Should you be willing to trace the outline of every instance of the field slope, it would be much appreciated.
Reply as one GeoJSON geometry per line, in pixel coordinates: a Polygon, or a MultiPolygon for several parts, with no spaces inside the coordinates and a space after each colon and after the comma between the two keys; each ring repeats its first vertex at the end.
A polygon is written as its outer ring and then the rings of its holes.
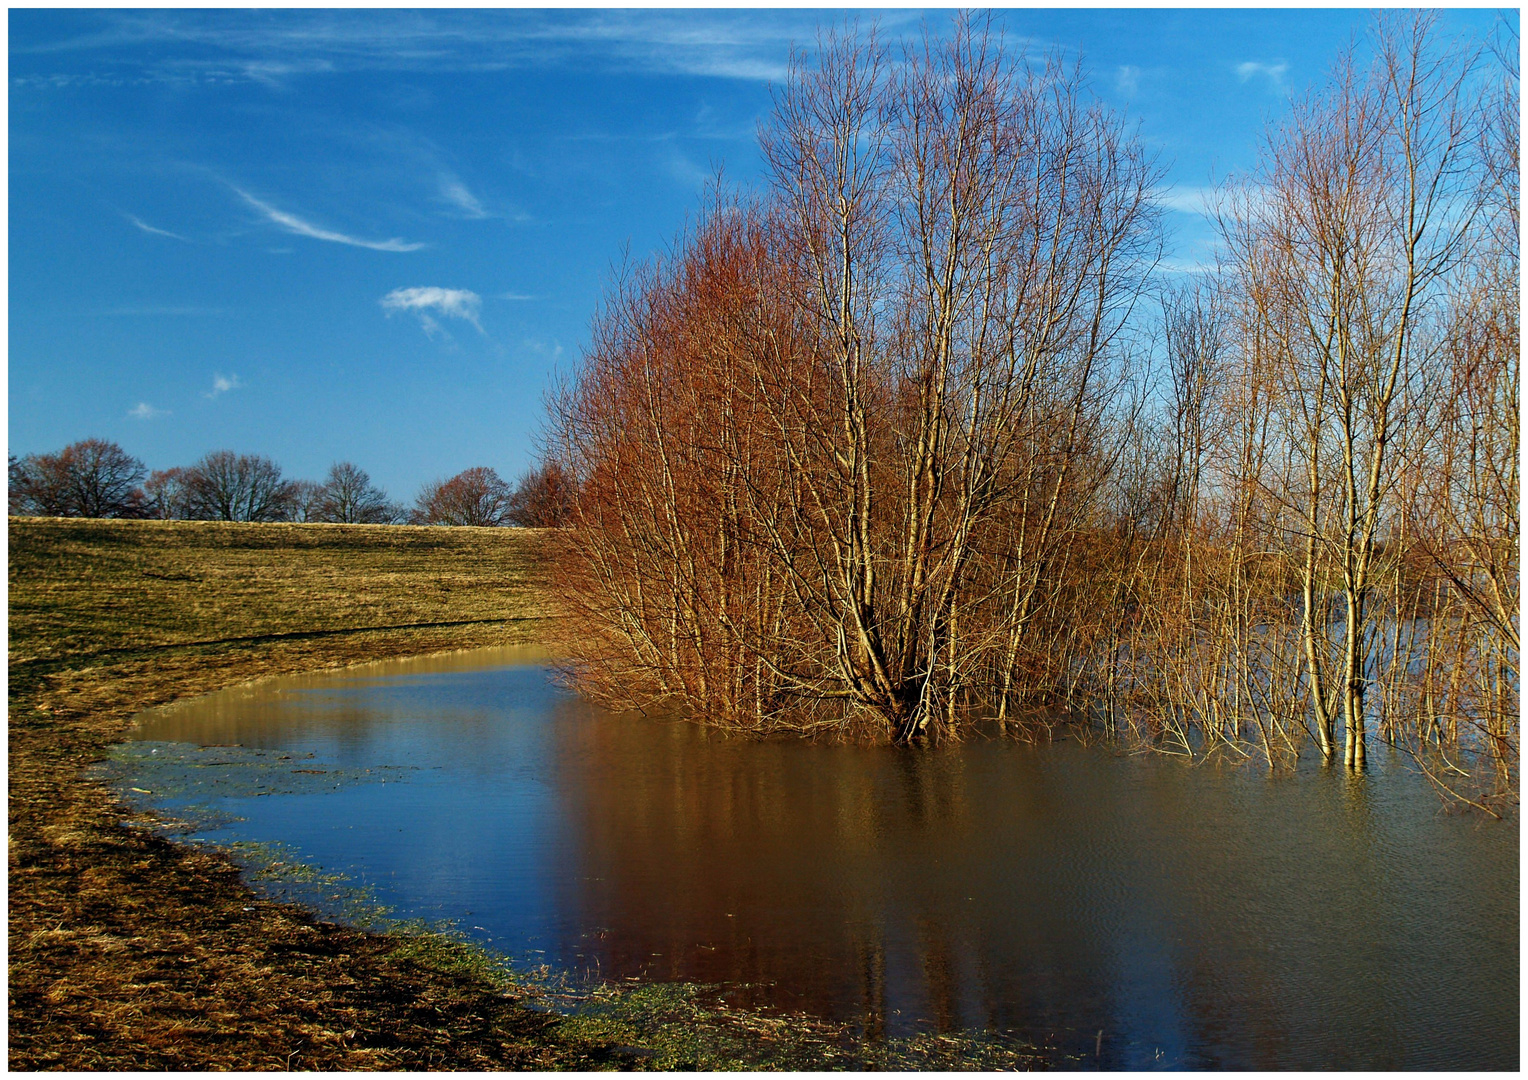
{"type": "Polygon", "coordinates": [[[553,1017],[521,1008],[461,953],[316,922],[299,909],[257,900],[222,856],[167,842],[125,816],[108,792],[83,776],[141,708],[266,676],[388,657],[528,641],[535,636],[539,534],[518,530],[11,519],[9,531],[9,773],[10,785],[9,1064],[12,1069],[598,1067],[630,1060],[610,1045],[574,1037],[553,1017]]]}

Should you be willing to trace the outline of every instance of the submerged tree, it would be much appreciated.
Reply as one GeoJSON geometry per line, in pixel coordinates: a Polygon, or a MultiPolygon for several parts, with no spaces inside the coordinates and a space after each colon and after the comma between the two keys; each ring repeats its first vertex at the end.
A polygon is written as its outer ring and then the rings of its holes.
{"type": "Polygon", "coordinates": [[[1088,98],[1078,69],[1010,56],[986,26],[960,18],[948,40],[926,39],[893,62],[874,36],[828,35],[811,66],[798,59],[762,136],[771,184],[752,202],[720,194],[667,258],[625,271],[604,306],[580,370],[553,395],[548,455],[566,479],[570,528],[559,532],[555,574],[572,677],[588,692],[617,704],[678,708],[702,721],[757,730],[870,730],[901,741],[984,714],[1026,730],[1057,706],[1118,736],[1190,756],[1210,747],[1287,762],[1308,747],[1362,769],[1372,736],[1413,752],[1443,787],[1512,793],[1518,760],[1518,242],[1515,68],[1483,94],[1471,54],[1437,40],[1428,16],[1381,17],[1369,59],[1346,55],[1329,80],[1269,125],[1257,168],[1222,188],[1220,265],[1184,287],[1149,283],[1161,237],[1151,194],[1160,174],[1117,118],[1088,98]]]}
{"type": "MultiPolygon", "coordinates": [[[[1258,170],[1229,184],[1219,211],[1227,258],[1207,289],[1172,296],[1164,322],[1165,428],[1178,432],[1177,461],[1202,435],[1208,450],[1194,497],[1205,512],[1174,515],[1161,545],[1143,547],[1119,652],[1093,661],[1109,667],[1134,730],[1184,752],[1251,739],[1270,762],[1293,759],[1311,742],[1325,759],[1363,768],[1372,736],[1411,753],[1440,786],[1473,802],[1515,792],[1518,751],[1518,331],[1515,131],[1516,77],[1504,71],[1505,89],[1483,96],[1471,53],[1435,40],[1431,19],[1408,15],[1379,21],[1371,61],[1345,56],[1329,81],[1271,126],[1258,170]],[[1214,369],[1202,403],[1193,392],[1200,366],[1214,369]]],[[[1175,493],[1190,468],[1164,468],[1161,481],[1175,493]]]]}
{"type": "Polygon", "coordinates": [[[1266,346],[1266,369],[1275,391],[1270,400],[1289,469],[1271,479],[1292,533],[1300,539],[1301,627],[1304,673],[1317,739],[1325,756],[1336,754],[1335,721],[1342,719],[1347,764],[1361,767],[1366,754],[1366,696],[1376,644],[1377,587],[1399,545],[1383,543],[1399,527],[1401,464],[1425,450],[1434,405],[1445,390],[1438,377],[1452,366],[1446,328],[1454,289],[1478,218],[1478,185],[1468,165],[1476,119],[1464,92],[1468,61],[1433,47],[1428,19],[1414,15],[1409,23],[1382,23],[1372,65],[1345,57],[1324,89],[1296,106],[1290,119],[1271,129],[1255,184],[1231,199],[1222,217],[1232,264],[1253,332],[1266,346]]]}
{"type": "Polygon", "coordinates": [[[608,307],[580,382],[558,401],[556,422],[579,493],[569,586],[585,625],[606,636],[605,689],[677,700],[719,722],[797,726],[868,724],[904,741],[971,704],[1006,708],[1060,673],[1052,645],[1037,640],[1036,623],[1070,614],[1056,589],[1119,438],[1114,408],[1127,361],[1121,335],[1159,241],[1150,192],[1159,174],[1115,117],[1083,95],[1081,74],[1054,61],[1035,67],[1007,54],[991,29],[960,20],[950,41],[927,40],[893,69],[875,40],[830,35],[814,68],[798,61],[763,140],[774,183],[759,208],[720,204],[669,266],[633,275],[608,307]]]}

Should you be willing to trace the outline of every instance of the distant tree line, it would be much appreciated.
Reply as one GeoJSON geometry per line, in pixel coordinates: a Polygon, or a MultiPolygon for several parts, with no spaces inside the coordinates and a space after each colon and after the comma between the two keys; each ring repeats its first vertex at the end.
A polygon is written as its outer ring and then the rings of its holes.
{"type": "Polygon", "coordinates": [[[268,457],[221,450],[210,452],[192,465],[149,472],[142,462],[113,442],[92,438],[71,444],[57,452],[8,458],[9,513],[18,516],[332,523],[555,527],[564,520],[567,495],[555,465],[530,469],[513,488],[491,468],[475,467],[423,486],[412,508],[390,500],[362,469],[347,460],[333,464],[323,482],[284,479],[280,466],[268,457]]]}

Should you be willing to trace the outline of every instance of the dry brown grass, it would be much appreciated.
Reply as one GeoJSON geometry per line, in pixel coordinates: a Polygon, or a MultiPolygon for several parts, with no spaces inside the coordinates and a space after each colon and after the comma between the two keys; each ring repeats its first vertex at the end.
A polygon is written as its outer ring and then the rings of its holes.
{"type": "Polygon", "coordinates": [[[171,843],[129,821],[109,792],[83,775],[141,708],[259,678],[390,657],[529,641],[537,625],[538,534],[515,530],[12,519],[10,524],[9,719],[10,829],[10,1068],[590,1068],[633,1060],[609,1043],[576,1034],[554,1017],[525,1009],[471,968],[438,963],[398,940],[315,921],[299,909],[256,899],[225,857],[171,843]]]}

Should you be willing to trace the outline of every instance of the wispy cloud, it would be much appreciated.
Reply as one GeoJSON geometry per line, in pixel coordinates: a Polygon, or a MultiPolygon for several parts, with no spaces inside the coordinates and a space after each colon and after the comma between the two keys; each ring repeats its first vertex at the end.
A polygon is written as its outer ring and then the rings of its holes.
{"type": "Polygon", "coordinates": [[[1158,205],[1169,210],[1208,217],[1224,206],[1239,207],[1254,213],[1262,211],[1273,196],[1272,189],[1245,181],[1231,181],[1224,185],[1210,186],[1177,186],[1155,190],[1151,198],[1158,205]]]}
{"type": "Polygon", "coordinates": [[[122,306],[83,313],[95,317],[217,317],[231,314],[229,309],[217,307],[160,305],[140,305],[136,306],[122,306]]]}
{"type": "Polygon", "coordinates": [[[411,252],[425,247],[424,243],[408,242],[395,238],[382,241],[369,241],[318,227],[294,215],[278,209],[235,186],[230,185],[237,194],[253,207],[258,210],[271,222],[296,235],[373,250],[393,252],[411,252]]]}
{"type": "Polygon", "coordinates": [[[288,79],[294,75],[317,73],[331,73],[334,69],[333,63],[320,59],[299,63],[276,61],[249,61],[239,66],[246,77],[273,89],[285,89],[288,79]]]}
{"type": "Polygon", "coordinates": [[[132,224],[145,233],[166,237],[185,242],[190,242],[186,237],[148,224],[133,214],[125,214],[126,219],[132,224]]]}
{"type": "Polygon", "coordinates": [[[554,341],[550,343],[536,339],[524,339],[521,343],[522,348],[543,357],[553,360],[557,360],[564,354],[564,347],[559,343],[554,341]]]}
{"type": "Polygon", "coordinates": [[[1160,261],[1156,264],[1158,270],[1164,273],[1179,275],[1195,275],[1212,273],[1215,269],[1214,263],[1208,262],[1168,258],[1160,261]]]}
{"type": "Polygon", "coordinates": [[[158,409],[146,402],[139,401],[133,408],[128,410],[127,415],[131,418],[142,421],[149,421],[170,415],[170,411],[158,409]]]}
{"type": "Polygon", "coordinates": [[[502,294],[497,294],[497,298],[508,301],[517,302],[532,301],[540,299],[542,297],[532,294],[504,293],[502,294]]]}
{"type": "MultiPolygon", "coordinates": [[[[687,74],[750,81],[785,81],[785,57],[792,42],[811,41],[817,21],[815,13],[727,11],[493,11],[283,12],[279,20],[253,11],[122,11],[94,15],[83,32],[52,42],[30,44],[19,50],[24,56],[77,51],[116,55],[137,50],[142,58],[131,62],[159,81],[217,83],[242,79],[280,88],[293,78],[310,74],[362,70],[423,71],[484,71],[552,67],[687,74]],[[155,45],[201,46],[201,56],[142,48],[155,45]]],[[[908,21],[901,12],[884,13],[882,26],[908,21]]],[[[123,78],[121,64],[106,69],[113,78],[123,78]]]]}
{"type": "Polygon", "coordinates": [[[1245,83],[1254,78],[1260,76],[1267,78],[1275,89],[1283,87],[1283,77],[1289,69],[1288,63],[1282,60],[1269,62],[1249,61],[1238,64],[1235,69],[1240,82],[1245,83]]]}
{"type": "Polygon", "coordinates": [[[663,168],[675,182],[686,188],[700,188],[715,177],[715,171],[703,168],[677,147],[671,146],[662,156],[663,168]]]}
{"type": "Polygon", "coordinates": [[[1115,78],[1115,90],[1123,95],[1132,96],[1138,92],[1141,68],[1131,65],[1121,65],[1116,69],[1115,78]]]}
{"type": "Polygon", "coordinates": [[[415,315],[428,336],[445,333],[431,312],[444,317],[463,319],[473,325],[480,333],[484,333],[479,318],[481,297],[472,291],[437,287],[396,288],[381,299],[380,304],[389,316],[397,312],[407,312],[415,315]]]}
{"type": "Polygon", "coordinates": [[[1208,213],[1216,196],[1216,189],[1209,187],[1175,187],[1157,190],[1152,197],[1154,202],[1166,209],[1185,213],[1202,215],[1208,213]]]}
{"type": "Polygon", "coordinates": [[[214,377],[212,390],[204,393],[203,398],[214,399],[225,393],[244,388],[236,374],[227,376],[217,373],[214,377]]]}
{"type": "Polygon", "coordinates": [[[443,199],[454,206],[471,219],[481,219],[489,216],[487,211],[469,189],[456,177],[448,173],[440,176],[440,194],[443,199]]]}

